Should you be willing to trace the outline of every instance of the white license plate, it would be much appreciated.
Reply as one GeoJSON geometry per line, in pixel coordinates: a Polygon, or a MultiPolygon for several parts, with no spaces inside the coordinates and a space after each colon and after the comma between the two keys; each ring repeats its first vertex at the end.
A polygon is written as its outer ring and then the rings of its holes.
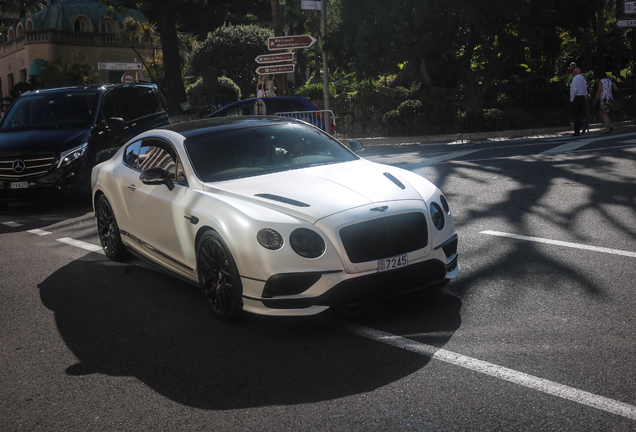
{"type": "Polygon", "coordinates": [[[378,260],[378,270],[380,272],[399,268],[407,266],[408,264],[407,254],[397,256],[378,260]]]}
{"type": "Polygon", "coordinates": [[[28,188],[28,182],[24,181],[25,182],[11,182],[11,189],[17,189],[28,188]]]}

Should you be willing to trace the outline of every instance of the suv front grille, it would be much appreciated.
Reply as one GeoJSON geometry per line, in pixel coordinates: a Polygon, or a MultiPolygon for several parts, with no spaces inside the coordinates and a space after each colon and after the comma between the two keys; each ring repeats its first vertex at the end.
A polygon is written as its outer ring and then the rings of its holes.
{"type": "Polygon", "coordinates": [[[345,227],[340,230],[340,237],[349,259],[353,264],[386,258],[410,252],[423,248],[428,244],[428,233],[425,215],[420,212],[416,212],[390,216],[383,218],[371,220],[345,227]]]}
{"type": "Polygon", "coordinates": [[[19,180],[31,177],[35,177],[43,175],[49,172],[56,160],[55,153],[49,153],[30,154],[6,155],[0,156],[0,179],[9,180],[19,180]]]}

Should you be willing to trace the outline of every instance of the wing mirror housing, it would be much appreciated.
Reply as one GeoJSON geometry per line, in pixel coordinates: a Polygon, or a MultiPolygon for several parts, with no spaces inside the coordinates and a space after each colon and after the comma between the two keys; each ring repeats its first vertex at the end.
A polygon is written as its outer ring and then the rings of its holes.
{"type": "Polygon", "coordinates": [[[142,172],[139,177],[141,182],[147,185],[165,185],[171,192],[174,188],[174,184],[165,170],[161,168],[156,167],[154,168],[150,168],[142,172]]]}
{"type": "Polygon", "coordinates": [[[353,151],[353,152],[358,153],[362,152],[364,149],[364,147],[359,141],[355,140],[349,140],[347,143],[348,148],[353,151]]]}
{"type": "Polygon", "coordinates": [[[124,129],[126,125],[126,123],[123,118],[114,117],[110,117],[106,122],[106,128],[113,131],[118,132],[124,129]]]}

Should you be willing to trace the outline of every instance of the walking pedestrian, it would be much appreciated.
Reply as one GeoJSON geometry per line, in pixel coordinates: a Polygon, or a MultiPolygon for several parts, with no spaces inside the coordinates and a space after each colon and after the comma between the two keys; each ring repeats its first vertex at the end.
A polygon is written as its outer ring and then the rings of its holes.
{"type": "Polygon", "coordinates": [[[276,95],[275,90],[277,89],[275,86],[274,80],[274,76],[273,75],[269,75],[268,80],[266,84],[266,92],[265,92],[267,97],[275,97],[276,95]]]}
{"type": "Polygon", "coordinates": [[[574,132],[573,136],[578,136],[582,133],[586,133],[587,123],[582,117],[583,110],[585,106],[587,97],[587,82],[581,74],[581,69],[577,67],[573,72],[574,76],[570,85],[570,116],[574,124],[574,132]]]}
{"type": "Polygon", "coordinates": [[[602,77],[598,84],[594,106],[600,101],[599,112],[605,124],[605,131],[600,133],[610,133],[615,129],[611,124],[609,117],[609,113],[612,108],[614,100],[613,95],[613,91],[618,92],[618,89],[611,79],[608,78],[606,73],[602,72],[602,77]]]}

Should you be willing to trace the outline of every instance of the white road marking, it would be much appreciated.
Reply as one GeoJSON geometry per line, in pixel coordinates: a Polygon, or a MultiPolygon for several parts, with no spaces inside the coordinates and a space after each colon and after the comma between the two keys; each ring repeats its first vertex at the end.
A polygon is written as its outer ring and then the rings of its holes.
{"type": "Polygon", "coordinates": [[[575,140],[577,141],[570,142],[550,149],[540,153],[544,154],[559,153],[572,151],[589,144],[595,141],[593,140],[575,140]]]}
{"type": "Polygon", "coordinates": [[[104,254],[102,247],[93,244],[70,238],[61,238],[56,240],[57,241],[77,247],[81,248],[88,251],[100,253],[104,254]]]}
{"type": "Polygon", "coordinates": [[[6,222],[3,222],[4,225],[10,227],[18,227],[23,225],[21,224],[16,222],[10,221],[6,222]]]}
{"type": "Polygon", "coordinates": [[[581,244],[547,239],[543,238],[520,235],[487,230],[479,233],[483,234],[504,237],[542,243],[568,247],[605,253],[630,257],[636,258],[636,252],[625,251],[621,250],[592,246],[581,244]]]}
{"type": "Polygon", "coordinates": [[[407,339],[403,337],[357,325],[344,323],[339,327],[345,330],[358,335],[438,360],[526,387],[554,396],[592,407],[631,419],[636,421],[636,406],[625,403],[527,374],[439,348],[407,339]]]}
{"type": "Polygon", "coordinates": [[[31,230],[26,231],[28,232],[37,235],[42,236],[52,234],[51,232],[40,229],[35,229],[31,230]]]}
{"type": "Polygon", "coordinates": [[[423,162],[427,164],[434,164],[448,160],[453,159],[467,155],[473,153],[480,151],[482,149],[476,149],[478,150],[473,150],[459,151],[445,154],[427,159],[423,162]]]}

